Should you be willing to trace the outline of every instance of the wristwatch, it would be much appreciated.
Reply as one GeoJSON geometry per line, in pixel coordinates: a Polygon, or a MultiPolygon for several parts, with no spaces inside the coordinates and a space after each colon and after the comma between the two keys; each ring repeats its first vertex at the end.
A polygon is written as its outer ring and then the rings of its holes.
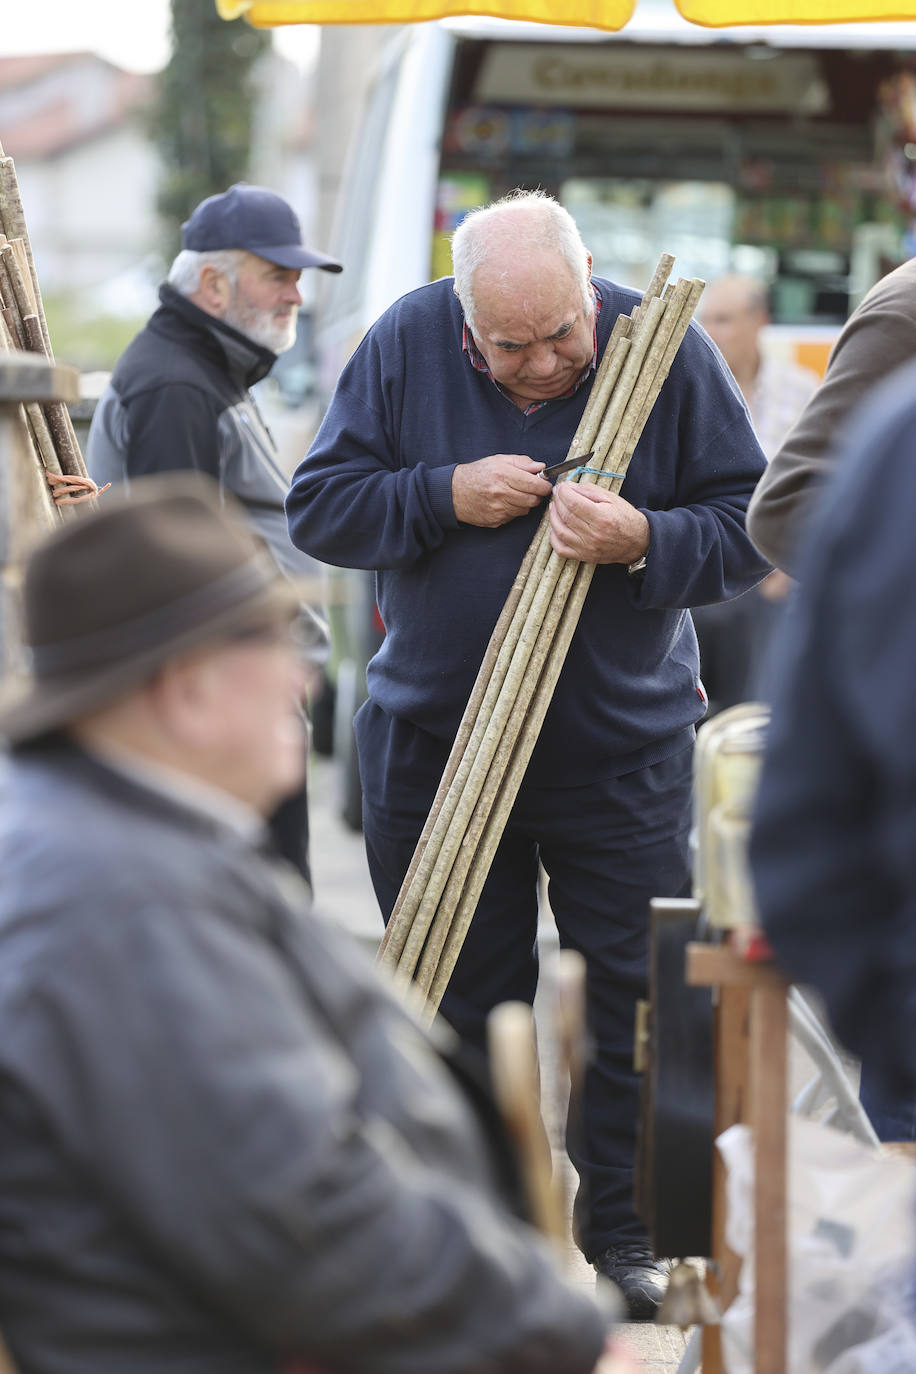
{"type": "Polygon", "coordinates": [[[645,571],[647,564],[647,555],[644,555],[637,560],[629,564],[627,568],[628,575],[634,575],[645,571]]]}

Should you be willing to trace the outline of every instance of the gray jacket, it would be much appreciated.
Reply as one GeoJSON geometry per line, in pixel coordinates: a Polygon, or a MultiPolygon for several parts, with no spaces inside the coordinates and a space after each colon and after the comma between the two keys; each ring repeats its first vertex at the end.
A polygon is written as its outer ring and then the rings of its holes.
{"type": "Polygon", "coordinates": [[[325,662],[330,642],[327,625],[315,606],[321,602],[322,565],[296,548],[290,540],[284,506],[289,481],[280,466],[276,446],[249,389],[268,374],[277,356],[204,311],[167,285],[160,288],[161,306],[121,356],[94,412],[86,448],[87,469],[99,486],[164,471],[191,467],[208,473],[244,505],[255,531],[264,539],[281,571],[312,590],[303,599],[303,625],[307,655],[313,663],[325,662]]]}
{"type": "Polygon", "coordinates": [[[607,1321],[590,1297],[561,1281],[546,1245],[500,1203],[482,1131],[425,1034],[384,989],[371,963],[344,936],[293,905],[270,860],[218,822],[124,778],[69,745],[58,743],[11,758],[0,804],[0,1326],[25,1374],[273,1374],[298,1357],[311,1367],[369,1374],[587,1374],[600,1354],[607,1321]]]}

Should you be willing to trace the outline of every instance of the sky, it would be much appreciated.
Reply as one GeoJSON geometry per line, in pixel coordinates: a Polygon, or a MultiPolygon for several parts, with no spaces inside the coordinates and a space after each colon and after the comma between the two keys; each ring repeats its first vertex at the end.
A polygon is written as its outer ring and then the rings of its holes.
{"type": "MultiPolygon", "coordinates": [[[[0,24],[0,56],[75,50],[92,50],[127,70],[148,72],[161,69],[169,58],[170,0],[20,0],[3,5],[3,18],[0,24]]],[[[314,59],[317,31],[313,25],[289,25],[274,30],[276,48],[304,68],[314,59]]],[[[214,5],[214,0],[183,0],[187,3],[214,5]]]]}

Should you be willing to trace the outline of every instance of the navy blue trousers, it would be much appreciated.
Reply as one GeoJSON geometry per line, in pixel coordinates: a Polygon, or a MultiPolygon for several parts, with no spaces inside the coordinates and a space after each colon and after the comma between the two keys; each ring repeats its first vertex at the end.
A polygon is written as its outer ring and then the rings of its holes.
{"type": "Polygon", "coordinates": [[[879,1139],[883,1142],[911,1142],[916,1140],[916,1100],[911,1094],[886,1085],[880,1066],[867,1057],[862,1060],[859,1089],[860,1100],[879,1139]]]}
{"type": "MultiPolygon", "coordinates": [[[[688,890],[692,749],[680,747],[674,756],[626,775],[575,788],[521,788],[440,1009],[459,1035],[485,1049],[486,1016],[495,1005],[506,1000],[533,1001],[537,981],[538,861],[548,874],[548,894],[562,947],[580,950],[587,964],[587,1013],[591,1050],[582,1101],[571,1106],[566,1145],[579,1179],[574,1218],[577,1240],[589,1261],[620,1240],[645,1239],[645,1229],[633,1207],[633,1172],[640,1087],[632,1066],[635,1003],[646,994],[648,906],[653,897],[677,896],[688,890]]],[[[356,730],[363,787],[364,831],[370,874],[385,921],[389,917],[434,796],[449,752],[444,744],[405,721],[390,717],[369,701],[357,713],[356,730]]]]}

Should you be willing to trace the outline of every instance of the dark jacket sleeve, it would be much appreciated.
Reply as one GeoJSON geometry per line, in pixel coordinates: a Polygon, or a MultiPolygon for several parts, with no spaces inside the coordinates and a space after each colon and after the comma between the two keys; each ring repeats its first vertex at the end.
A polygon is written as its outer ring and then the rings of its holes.
{"type": "MultiPolygon", "coordinates": [[[[631,597],[644,609],[686,608],[724,601],[745,592],[765,576],[770,567],[752,544],[744,527],[747,504],[766,463],[743,400],[719,353],[702,330],[692,327],[685,337],[649,422],[657,422],[662,432],[655,445],[672,451],[669,485],[647,493],[647,501],[634,500],[650,522],[650,547],[645,575],[628,583],[631,597]]],[[[640,482],[641,452],[637,446],[632,469],[636,484],[640,482]]],[[[629,478],[621,494],[639,489],[629,478]]]]}
{"type": "Polygon", "coordinates": [[[747,529],[755,544],[773,563],[793,576],[797,576],[805,524],[817,502],[819,489],[833,467],[836,446],[842,441],[844,422],[871,388],[916,354],[916,264],[910,263],[886,277],[869,293],[845,325],[831,353],[824,380],[768,466],[752,498],[747,515],[747,529]]]}
{"type": "MultiPolygon", "coordinates": [[[[27,1059],[40,1055],[48,1118],[70,1156],[168,1269],[265,1350],[363,1374],[589,1374],[602,1348],[606,1320],[590,1298],[560,1280],[545,1244],[508,1214],[471,1171],[435,1167],[393,1115],[363,1109],[359,1068],[335,1034],[321,999],[330,999],[337,973],[316,939],[298,971],[261,936],[210,909],[166,910],[151,902],[82,926],[62,969],[35,987],[17,1025],[27,1059]],[[302,996],[301,981],[313,978],[321,996],[302,996]],[[142,988],[125,970],[143,969],[142,988]]],[[[390,1091],[412,1083],[418,1123],[434,1120],[442,1084],[429,1067],[405,1017],[385,1019],[379,995],[366,992],[347,1018],[353,1040],[372,1045],[389,1035],[403,1046],[403,1073],[390,1091]]]]}
{"type": "Polygon", "coordinates": [[[191,468],[207,473],[217,479],[221,476],[220,451],[218,427],[219,414],[215,400],[198,387],[172,383],[138,391],[124,402],[127,439],[124,456],[127,478],[164,471],[191,468]]]}
{"type": "Polygon", "coordinates": [[[313,605],[303,601],[300,622],[304,652],[310,662],[320,665],[327,661],[331,641],[320,593],[320,567],[291,545],[281,503],[283,487],[277,485],[262,451],[252,446],[246,452],[236,427],[227,419],[228,409],[202,388],[169,379],[127,394],[123,399],[113,385],[107,387],[92,418],[86,453],[90,471],[98,483],[184,469],[199,470],[213,477],[246,504],[253,529],[266,543],[280,570],[293,580],[311,581],[316,588],[313,605]]]}
{"type": "MultiPolygon", "coordinates": [[[[913,410],[907,396],[905,409],[888,423],[877,409],[865,415],[812,523],[797,596],[775,654],[774,681],[778,684],[751,840],[750,856],[762,925],[783,965],[796,980],[820,990],[838,1035],[851,1050],[887,1067],[888,1079],[916,1088],[916,703],[912,647],[916,640],[916,548],[912,536],[912,513],[916,506],[916,457],[913,410]]],[[[905,386],[893,395],[912,394],[916,375],[906,368],[905,386]]],[[[893,405],[892,395],[882,390],[875,404],[893,405]]]]}
{"type": "Polygon", "coordinates": [[[766,576],[771,567],[752,544],[745,530],[745,512],[757,469],[754,460],[756,439],[745,437],[745,457],[740,466],[734,465],[726,476],[721,466],[708,456],[705,476],[699,463],[695,483],[681,482],[679,503],[668,509],[643,509],[650,526],[650,547],[645,574],[627,584],[632,598],[644,609],[689,608],[729,600],[749,590],[766,576]]]}

